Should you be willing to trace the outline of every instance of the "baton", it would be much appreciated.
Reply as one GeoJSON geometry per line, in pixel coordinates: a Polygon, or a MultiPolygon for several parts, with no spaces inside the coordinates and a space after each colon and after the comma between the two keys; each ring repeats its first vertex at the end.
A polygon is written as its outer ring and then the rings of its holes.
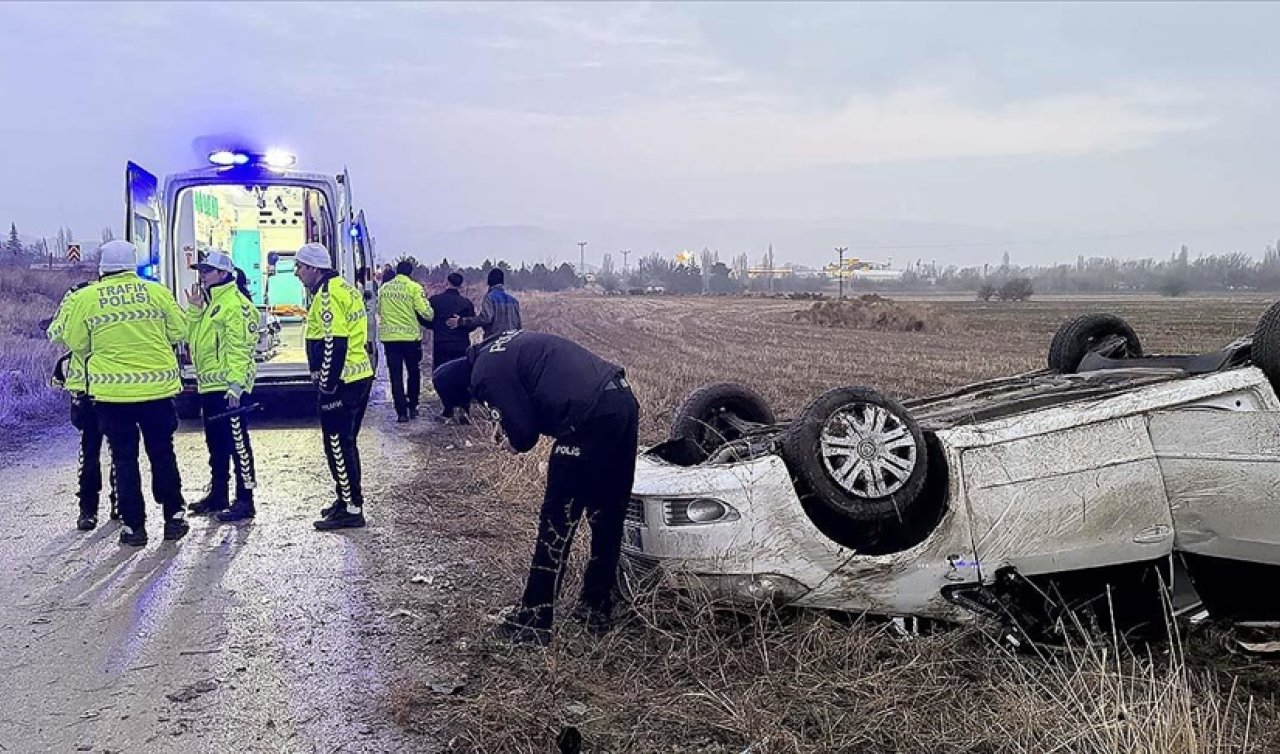
{"type": "Polygon", "coordinates": [[[239,408],[231,409],[227,411],[213,415],[207,418],[208,421],[214,421],[250,413],[261,408],[263,404],[255,403],[248,405],[243,405],[239,408]]]}

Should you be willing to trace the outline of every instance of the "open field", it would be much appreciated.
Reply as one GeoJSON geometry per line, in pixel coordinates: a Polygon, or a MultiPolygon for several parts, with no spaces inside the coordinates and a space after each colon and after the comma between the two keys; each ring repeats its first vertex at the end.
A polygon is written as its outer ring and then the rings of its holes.
{"type": "MultiPolygon", "coordinates": [[[[552,751],[557,734],[572,725],[592,752],[1180,752],[1273,751],[1280,747],[1280,670],[1228,652],[1217,628],[1182,626],[1182,641],[1134,647],[1104,636],[1057,656],[1013,655],[978,628],[903,638],[875,623],[822,614],[727,616],[698,601],[651,594],[628,609],[622,626],[603,640],[591,639],[569,621],[558,621],[556,641],[547,653],[495,652],[477,641],[496,607],[516,600],[531,550],[547,445],[519,459],[488,448],[483,430],[445,427],[412,434],[428,451],[428,466],[398,489],[393,533],[379,557],[387,610],[409,611],[394,637],[401,675],[389,703],[398,722],[453,751],[552,751]]],[[[642,442],[662,439],[670,412],[683,394],[704,382],[740,381],[758,389],[787,417],[828,387],[863,384],[894,394],[916,395],[1042,366],[1050,337],[1062,320],[1091,311],[1111,311],[1131,321],[1149,352],[1209,351],[1251,331],[1270,301],[1262,298],[1053,300],[1008,304],[920,301],[930,328],[920,334],[842,330],[793,323],[790,314],[809,302],[756,299],[523,295],[526,327],[563,334],[626,366],[642,404],[642,442]]],[[[571,574],[563,607],[577,589],[571,574]]],[[[574,545],[580,559],[585,536],[574,545]]]]}
{"type": "Polygon", "coordinates": [[[49,380],[53,365],[61,352],[48,342],[42,321],[53,316],[66,290],[85,277],[86,273],[8,268],[0,272],[0,449],[14,446],[52,419],[62,402],[61,391],[50,387],[49,380]]]}

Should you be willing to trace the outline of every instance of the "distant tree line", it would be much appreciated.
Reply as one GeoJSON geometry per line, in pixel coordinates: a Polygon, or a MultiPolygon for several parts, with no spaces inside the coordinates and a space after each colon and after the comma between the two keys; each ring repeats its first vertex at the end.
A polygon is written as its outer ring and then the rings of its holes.
{"type": "Polygon", "coordinates": [[[999,266],[988,265],[967,267],[918,265],[905,272],[901,280],[886,284],[878,282],[871,286],[862,281],[853,281],[854,287],[898,288],[912,290],[935,288],[952,291],[998,292],[1009,281],[1026,279],[1038,293],[1113,292],[1137,291],[1176,296],[1190,292],[1263,291],[1280,291],[1280,253],[1277,246],[1268,246],[1260,260],[1239,252],[1200,256],[1192,260],[1185,245],[1166,260],[1147,259],[1131,260],[1079,256],[1074,264],[1069,263],[1040,266],[1018,266],[1010,264],[1007,253],[999,266]]]}

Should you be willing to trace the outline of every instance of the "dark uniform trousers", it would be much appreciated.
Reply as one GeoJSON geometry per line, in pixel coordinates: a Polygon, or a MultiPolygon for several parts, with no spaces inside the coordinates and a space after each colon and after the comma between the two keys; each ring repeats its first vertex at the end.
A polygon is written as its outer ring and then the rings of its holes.
{"type": "Polygon", "coordinates": [[[146,518],[139,464],[139,433],[150,464],[152,475],[152,490],[155,500],[161,504],[166,522],[184,509],[181,488],[181,480],[173,443],[178,420],[174,399],[168,398],[135,403],[121,403],[95,402],[95,409],[102,432],[109,444],[117,482],[117,494],[122,523],[136,530],[144,527],[146,518]]]}
{"type": "Polygon", "coordinates": [[[325,453],[334,482],[338,502],[350,508],[362,508],[361,465],[357,445],[357,439],[370,395],[373,379],[368,378],[349,383],[342,383],[334,394],[319,393],[320,417],[325,453]]]}
{"type": "Polygon", "coordinates": [[[591,528],[590,554],[579,601],[607,614],[612,610],[626,509],[634,477],[638,439],[638,405],[624,379],[617,379],[604,391],[590,419],[574,432],[555,441],[549,462],[547,487],[540,515],[539,532],[518,619],[524,625],[549,630],[553,621],[553,606],[559,592],[568,555],[579,520],[585,514],[591,528]]]}
{"type": "MultiPolygon", "coordinates": [[[[467,353],[468,343],[464,341],[459,343],[449,342],[441,343],[433,340],[432,353],[432,367],[433,371],[448,362],[465,357],[467,353]]],[[[458,406],[443,405],[443,415],[452,416],[455,409],[459,408],[469,412],[469,400],[458,406]]]]}
{"type": "Polygon", "coordinates": [[[437,341],[433,341],[432,354],[432,370],[437,369],[444,364],[450,361],[466,356],[468,346],[468,342],[464,341],[459,343],[449,342],[441,343],[437,341]]]}
{"type": "MultiPolygon", "coordinates": [[[[230,410],[225,392],[202,393],[199,397],[203,418],[205,440],[209,453],[212,490],[218,493],[225,492],[231,479],[230,473],[233,466],[235,473],[235,501],[253,503],[253,491],[256,487],[254,460],[248,431],[247,416],[243,414],[211,419],[230,410]]],[[[251,398],[246,392],[241,399],[243,407],[251,398]]]]}
{"type": "MultiPolygon", "coordinates": [[[[78,491],[79,509],[82,516],[97,518],[102,481],[100,456],[104,437],[98,423],[93,400],[86,396],[76,395],[72,397],[70,416],[72,425],[80,432],[78,475],[78,491]]],[[[109,462],[109,499],[111,512],[115,514],[118,506],[114,463],[109,462]]]]}
{"type": "Polygon", "coordinates": [[[422,357],[422,341],[383,342],[386,356],[394,406],[398,415],[405,415],[408,408],[417,408],[419,400],[421,379],[420,364],[422,357]],[[405,374],[407,370],[407,392],[405,382],[405,374]]]}

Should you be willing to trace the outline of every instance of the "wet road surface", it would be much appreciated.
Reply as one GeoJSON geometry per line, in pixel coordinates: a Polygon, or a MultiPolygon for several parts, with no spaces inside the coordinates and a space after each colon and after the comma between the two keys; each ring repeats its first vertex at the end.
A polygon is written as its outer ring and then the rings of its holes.
{"type": "MultiPolygon", "coordinates": [[[[0,487],[10,513],[0,535],[0,752],[74,751],[115,752],[212,751],[364,752],[431,750],[430,741],[408,740],[387,714],[388,673],[377,639],[386,632],[371,586],[370,553],[388,533],[379,527],[377,502],[395,493],[391,470],[427,451],[399,440],[380,384],[360,436],[370,528],[342,533],[316,533],[310,524],[333,494],[315,418],[258,423],[252,434],[259,481],[257,518],[250,523],[223,524],[206,517],[191,517],[192,530],[181,542],[162,541],[159,506],[151,501],[143,463],[150,542],[144,549],[118,545],[119,523],[107,521],[105,491],[99,528],[86,534],[75,530],[76,434],[68,427],[53,433],[37,447],[0,459],[0,487]]],[[[182,426],[176,443],[187,501],[199,499],[208,480],[207,456],[198,422],[182,426]]]]}

